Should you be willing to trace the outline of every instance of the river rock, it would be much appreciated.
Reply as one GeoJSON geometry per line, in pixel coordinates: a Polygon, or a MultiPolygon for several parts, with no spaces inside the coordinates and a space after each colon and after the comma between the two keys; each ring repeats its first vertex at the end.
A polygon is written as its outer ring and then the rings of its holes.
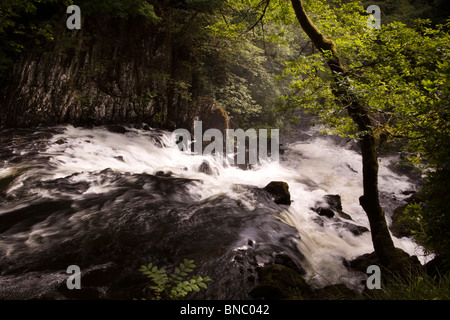
{"type": "Polygon", "coordinates": [[[198,171],[204,173],[208,175],[212,175],[213,173],[213,171],[210,165],[207,161],[203,161],[199,167],[198,171]]]}
{"type": "Polygon", "coordinates": [[[270,194],[273,198],[274,202],[278,204],[290,205],[291,201],[289,189],[289,185],[285,182],[281,181],[272,181],[266,186],[265,186],[263,190],[264,190],[270,194]]]}
{"type": "Polygon", "coordinates": [[[341,197],[340,195],[326,195],[325,194],[324,199],[326,202],[332,209],[337,211],[342,210],[342,206],[341,197]]]}
{"type": "Polygon", "coordinates": [[[352,220],[351,216],[342,211],[342,207],[341,196],[339,195],[325,195],[324,198],[324,203],[318,203],[315,207],[311,209],[317,213],[321,216],[327,216],[325,217],[331,218],[335,216],[335,214],[339,215],[340,217],[348,220],[352,220]]]}
{"type": "Polygon", "coordinates": [[[119,276],[119,269],[117,265],[113,262],[109,262],[104,264],[92,267],[81,273],[81,284],[86,287],[103,286],[112,282],[119,276]]]}
{"type": "Polygon", "coordinates": [[[168,172],[161,171],[157,171],[155,174],[155,176],[164,177],[171,177],[173,173],[172,171],[166,171],[168,172]]]}
{"type": "Polygon", "coordinates": [[[346,229],[350,231],[352,234],[356,236],[361,235],[366,232],[367,232],[371,231],[366,227],[362,226],[347,222],[341,222],[341,227],[346,229]]]}
{"type": "Polygon", "coordinates": [[[116,133],[124,134],[129,131],[124,127],[119,125],[110,125],[106,127],[109,132],[116,133]]]}
{"type": "Polygon", "coordinates": [[[302,276],[294,270],[285,266],[277,264],[267,266],[263,267],[258,270],[258,275],[259,285],[250,291],[250,295],[256,299],[276,300],[291,299],[313,299],[313,291],[302,276]]]}
{"type": "Polygon", "coordinates": [[[274,258],[274,264],[277,264],[282,265],[288,267],[292,269],[298,273],[303,276],[306,274],[306,271],[295,263],[291,257],[286,254],[278,253],[274,258]]]}
{"type": "Polygon", "coordinates": [[[321,216],[325,216],[329,218],[335,217],[334,216],[334,211],[332,209],[328,208],[321,207],[317,207],[317,208],[312,209],[321,216]]]}

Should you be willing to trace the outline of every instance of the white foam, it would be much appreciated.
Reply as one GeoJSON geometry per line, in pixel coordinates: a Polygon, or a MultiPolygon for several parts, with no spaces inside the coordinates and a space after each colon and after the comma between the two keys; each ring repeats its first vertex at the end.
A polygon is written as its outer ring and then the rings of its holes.
{"type": "MultiPolygon", "coordinates": [[[[367,218],[358,200],[362,193],[361,157],[357,152],[337,145],[328,138],[319,138],[290,145],[281,163],[264,163],[251,170],[244,171],[228,165],[217,158],[180,152],[168,133],[161,137],[162,147],[155,145],[149,133],[138,130],[125,134],[117,134],[100,129],[86,130],[68,126],[66,132],[53,138],[54,140],[63,139],[65,144],[52,144],[46,152],[52,156],[52,162],[55,167],[52,178],[62,177],[81,172],[96,172],[109,168],[114,171],[121,172],[153,174],[157,171],[172,171],[175,176],[202,180],[190,186],[190,192],[200,199],[205,199],[223,194],[242,199],[247,207],[251,209],[255,206],[255,202],[233,188],[237,184],[243,184],[263,187],[271,181],[286,181],[289,185],[292,202],[291,206],[282,214],[284,221],[298,229],[301,238],[297,243],[310,265],[310,273],[316,283],[321,284],[342,282],[344,278],[356,280],[348,272],[342,264],[342,259],[350,259],[373,250],[370,233],[355,236],[349,232],[335,229],[331,223],[325,223],[323,227],[312,220],[318,216],[310,209],[318,202],[322,201],[325,194],[339,194],[342,200],[343,210],[351,216],[356,224],[369,227],[367,218]],[[213,174],[209,175],[198,172],[199,165],[205,161],[210,164],[213,174]]],[[[393,158],[388,158],[380,160],[379,190],[400,196],[401,192],[413,188],[412,183],[406,178],[391,171],[388,167],[393,158]]],[[[411,254],[421,252],[420,248],[407,238],[398,239],[394,238],[395,244],[411,254]]],[[[102,193],[113,187],[106,184],[97,184],[93,181],[86,193],[102,193]]],[[[79,174],[71,179],[89,181],[92,177],[87,174],[79,174]]]]}

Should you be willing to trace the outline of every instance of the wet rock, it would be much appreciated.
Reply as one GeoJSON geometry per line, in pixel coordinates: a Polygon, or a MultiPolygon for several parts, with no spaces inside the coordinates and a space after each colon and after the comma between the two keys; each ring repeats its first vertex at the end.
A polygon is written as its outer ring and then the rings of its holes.
{"type": "Polygon", "coordinates": [[[313,291],[302,276],[292,269],[283,265],[275,264],[270,266],[259,268],[258,273],[259,285],[250,291],[250,295],[256,299],[276,300],[291,299],[313,299],[313,291]]]}
{"type": "Polygon", "coordinates": [[[173,175],[172,171],[166,171],[168,172],[161,171],[157,171],[155,174],[155,176],[164,177],[171,177],[172,173],[173,175]]]}
{"type": "Polygon", "coordinates": [[[285,182],[281,181],[272,181],[266,186],[265,186],[263,190],[264,190],[270,194],[273,198],[274,202],[278,204],[290,205],[291,201],[289,189],[289,185],[285,182]]]}
{"type": "Polygon", "coordinates": [[[65,140],[63,139],[58,139],[55,143],[59,145],[61,145],[65,143],[65,140]]]}
{"type": "MultiPolygon", "coordinates": [[[[356,224],[340,220],[340,219],[335,217],[331,219],[332,223],[332,226],[339,231],[343,230],[344,229],[350,231],[353,235],[358,236],[370,231],[369,229],[363,226],[357,225],[356,224]]],[[[321,227],[324,227],[326,219],[325,219],[321,217],[316,217],[312,220],[321,227]]],[[[329,219],[328,222],[329,224],[329,219]]]]}
{"type": "Polygon", "coordinates": [[[324,219],[320,217],[314,217],[312,220],[318,225],[321,227],[324,227],[324,219]]]}
{"type": "Polygon", "coordinates": [[[115,263],[110,262],[101,265],[95,266],[81,273],[81,284],[86,287],[103,286],[108,284],[112,282],[119,276],[119,272],[118,267],[115,263]]]}
{"type": "Polygon", "coordinates": [[[342,209],[341,195],[326,195],[325,194],[324,199],[326,202],[330,207],[332,209],[336,211],[341,211],[342,209]]]}
{"type": "Polygon", "coordinates": [[[301,275],[304,276],[306,273],[306,271],[295,263],[291,257],[285,254],[278,254],[275,256],[274,263],[277,264],[282,265],[294,270],[295,271],[301,275]]]}
{"type": "Polygon", "coordinates": [[[208,175],[212,175],[213,173],[213,171],[210,165],[207,161],[203,161],[199,167],[198,171],[204,173],[208,175]]]}
{"type": "Polygon", "coordinates": [[[324,199],[331,209],[336,213],[342,218],[349,220],[352,220],[351,216],[344,212],[343,211],[341,197],[340,195],[325,195],[324,199]]]}
{"type": "Polygon", "coordinates": [[[124,134],[129,131],[124,127],[119,125],[111,125],[106,127],[109,132],[116,133],[124,134]]]}
{"type": "Polygon", "coordinates": [[[114,159],[121,161],[121,162],[125,162],[124,158],[122,157],[124,156],[117,156],[113,158],[116,158],[114,159]]]}
{"type": "Polygon", "coordinates": [[[344,219],[351,220],[353,220],[350,215],[342,211],[339,211],[337,212],[340,217],[344,219]]]}
{"type": "Polygon", "coordinates": [[[329,208],[318,207],[313,209],[313,210],[321,216],[325,216],[329,218],[332,218],[334,216],[334,212],[333,210],[329,208]]]}
{"type": "Polygon", "coordinates": [[[141,124],[136,124],[135,123],[134,128],[137,129],[145,131],[149,131],[151,130],[150,126],[144,123],[139,123],[141,124]]]}
{"type": "Polygon", "coordinates": [[[81,269],[80,289],[69,289],[67,286],[67,280],[63,280],[56,286],[56,290],[66,298],[69,299],[95,300],[104,298],[104,294],[107,287],[111,285],[120,275],[120,271],[117,265],[112,262],[111,262],[91,267],[85,270],[81,269]]]}
{"type": "Polygon", "coordinates": [[[325,195],[324,198],[324,203],[319,203],[315,206],[317,207],[311,208],[311,209],[320,215],[323,216],[330,218],[334,217],[337,213],[341,218],[349,220],[352,220],[351,216],[342,211],[342,204],[340,195],[325,195]]]}
{"type": "Polygon", "coordinates": [[[361,235],[366,232],[367,232],[371,231],[367,228],[363,226],[358,225],[351,223],[346,222],[342,222],[340,226],[348,230],[354,235],[356,236],[361,235]]]}

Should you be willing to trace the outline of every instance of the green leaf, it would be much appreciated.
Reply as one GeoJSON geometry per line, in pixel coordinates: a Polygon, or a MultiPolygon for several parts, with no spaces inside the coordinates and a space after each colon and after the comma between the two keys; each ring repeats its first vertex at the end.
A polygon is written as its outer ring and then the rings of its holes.
{"type": "Polygon", "coordinates": [[[147,265],[140,265],[139,271],[151,279],[154,284],[147,287],[154,291],[155,296],[150,298],[160,300],[165,292],[167,297],[174,299],[180,298],[187,295],[188,293],[193,291],[198,292],[202,289],[208,288],[204,282],[211,281],[209,277],[203,278],[199,276],[194,276],[191,278],[183,281],[183,277],[188,276],[188,272],[192,272],[192,266],[194,266],[193,260],[189,260],[185,259],[183,263],[180,263],[179,267],[176,267],[173,273],[169,274],[165,269],[160,269],[151,263],[147,265]]]}

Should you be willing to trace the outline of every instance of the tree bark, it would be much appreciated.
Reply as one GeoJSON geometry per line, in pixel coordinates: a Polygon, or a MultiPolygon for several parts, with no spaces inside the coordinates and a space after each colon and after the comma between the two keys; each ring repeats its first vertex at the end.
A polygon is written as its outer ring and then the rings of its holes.
{"type": "Polygon", "coordinates": [[[368,217],[370,225],[373,245],[376,253],[382,265],[390,268],[394,265],[398,265],[404,257],[399,250],[394,245],[387,226],[384,212],[379,202],[378,179],[378,158],[375,139],[372,128],[372,123],[369,110],[355,98],[348,89],[345,77],[345,69],[342,64],[334,43],[332,40],[326,38],[317,28],[309,18],[304,8],[301,0],[291,0],[296,16],[302,28],[311,40],[315,47],[321,52],[331,51],[331,56],[328,57],[327,63],[333,75],[334,84],[333,93],[336,98],[344,105],[349,115],[357,126],[358,131],[361,135],[360,146],[362,156],[363,178],[363,194],[359,200],[368,217]]]}

